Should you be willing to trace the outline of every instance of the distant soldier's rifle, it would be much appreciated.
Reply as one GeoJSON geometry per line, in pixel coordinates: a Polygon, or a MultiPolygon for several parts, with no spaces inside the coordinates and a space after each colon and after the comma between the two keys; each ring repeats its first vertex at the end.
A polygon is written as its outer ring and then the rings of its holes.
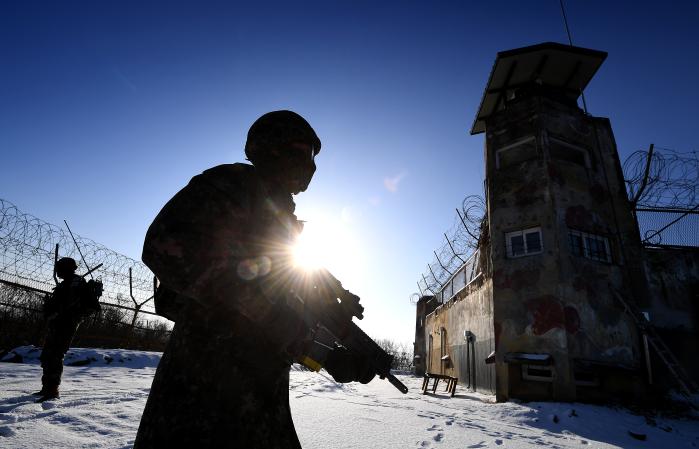
{"type": "MultiPolygon", "coordinates": [[[[69,232],[77,250],[80,255],[83,262],[87,270],[87,272],[79,277],[84,278],[89,275],[91,280],[88,284],[94,295],[98,298],[102,295],[103,291],[103,286],[100,280],[95,281],[92,273],[104,265],[101,263],[92,268],[89,267],[77,241],[74,236],[66,220],[64,220],[66,227],[69,232]]],[[[79,302],[79,298],[78,298],[71,302],[70,307],[74,307],[77,302],[79,302]]]]}
{"type": "Polygon", "coordinates": [[[89,265],[88,265],[74,236],[66,220],[64,220],[66,227],[69,232],[77,250],[80,255],[83,262],[85,266],[88,271],[82,276],[83,278],[89,274],[92,280],[93,278],[91,274],[91,273],[101,266],[103,264],[99,264],[96,268],[90,269],[89,265]]]}
{"type": "Polygon", "coordinates": [[[363,318],[363,306],[359,305],[360,298],[342,287],[341,283],[329,271],[322,269],[307,275],[291,293],[301,306],[299,313],[303,313],[304,321],[310,331],[311,339],[301,351],[303,355],[298,358],[298,362],[315,371],[324,366],[330,352],[338,347],[344,347],[351,353],[369,362],[374,373],[382,379],[385,378],[402,393],[407,393],[408,388],[390,372],[393,356],[389,355],[368,336],[352,321],[352,317],[363,318]]]}

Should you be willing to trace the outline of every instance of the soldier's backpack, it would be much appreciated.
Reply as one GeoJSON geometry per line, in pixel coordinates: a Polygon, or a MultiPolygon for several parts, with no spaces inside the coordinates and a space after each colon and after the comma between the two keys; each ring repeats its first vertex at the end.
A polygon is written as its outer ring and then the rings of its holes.
{"type": "Polygon", "coordinates": [[[79,311],[82,316],[87,316],[99,312],[101,308],[99,300],[103,292],[103,283],[99,280],[90,280],[84,284],[84,287],[80,299],[79,311]]]}

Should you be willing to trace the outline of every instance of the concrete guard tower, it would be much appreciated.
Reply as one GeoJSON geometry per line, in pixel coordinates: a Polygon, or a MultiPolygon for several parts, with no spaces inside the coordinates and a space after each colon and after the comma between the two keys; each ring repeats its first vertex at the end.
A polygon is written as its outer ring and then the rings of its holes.
{"type": "Polygon", "coordinates": [[[609,119],[591,116],[577,105],[578,98],[608,55],[604,52],[554,43],[546,43],[498,53],[470,134],[485,133],[486,199],[490,242],[481,249],[489,259],[492,282],[492,315],[495,344],[496,390],[499,401],[514,397],[526,399],[585,400],[603,399],[608,393],[638,394],[642,387],[642,347],[636,326],[616,302],[614,290],[640,305],[646,304],[640,240],[627,197],[618,154],[609,119]]]}

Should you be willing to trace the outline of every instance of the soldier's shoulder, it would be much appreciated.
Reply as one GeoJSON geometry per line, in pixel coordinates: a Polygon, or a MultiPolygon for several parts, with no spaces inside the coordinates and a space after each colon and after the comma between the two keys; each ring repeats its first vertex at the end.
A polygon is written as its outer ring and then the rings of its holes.
{"type": "Polygon", "coordinates": [[[208,169],[201,173],[201,177],[211,180],[218,179],[222,179],[235,182],[236,181],[249,181],[256,180],[257,176],[255,168],[251,165],[242,163],[236,163],[232,164],[222,164],[208,169]]]}
{"type": "Polygon", "coordinates": [[[250,192],[257,189],[260,181],[255,169],[252,165],[239,163],[233,164],[224,164],[216,166],[206,170],[202,173],[192,179],[192,184],[205,184],[210,185],[227,193],[241,193],[246,191],[250,192]]]}
{"type": "Polygon", "coordinates": [[[85,284],[85,286],[87,282],[85,281],[84,277],[78,275],[74,275],[72,279],[70,279],[70,283],[72,286],[76,286],[85,284]]]}

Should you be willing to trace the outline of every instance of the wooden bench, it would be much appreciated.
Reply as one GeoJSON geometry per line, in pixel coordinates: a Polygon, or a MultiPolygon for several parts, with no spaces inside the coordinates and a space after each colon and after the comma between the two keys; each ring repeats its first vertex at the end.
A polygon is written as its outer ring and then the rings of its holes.
{"type": "Polygon", "coordinates": [[[440,374],[429,373],[425,373],[423,378],[422,393],[426,394],[429,387],[429,381],[434,378],[434,383],[432,387],[432,393],[435,395],[438,384],[440,380],[446,380],[446,386],[445,391],[449,393],[452,398],[454,395],[458,379],[459,378],[440,374]]]}

